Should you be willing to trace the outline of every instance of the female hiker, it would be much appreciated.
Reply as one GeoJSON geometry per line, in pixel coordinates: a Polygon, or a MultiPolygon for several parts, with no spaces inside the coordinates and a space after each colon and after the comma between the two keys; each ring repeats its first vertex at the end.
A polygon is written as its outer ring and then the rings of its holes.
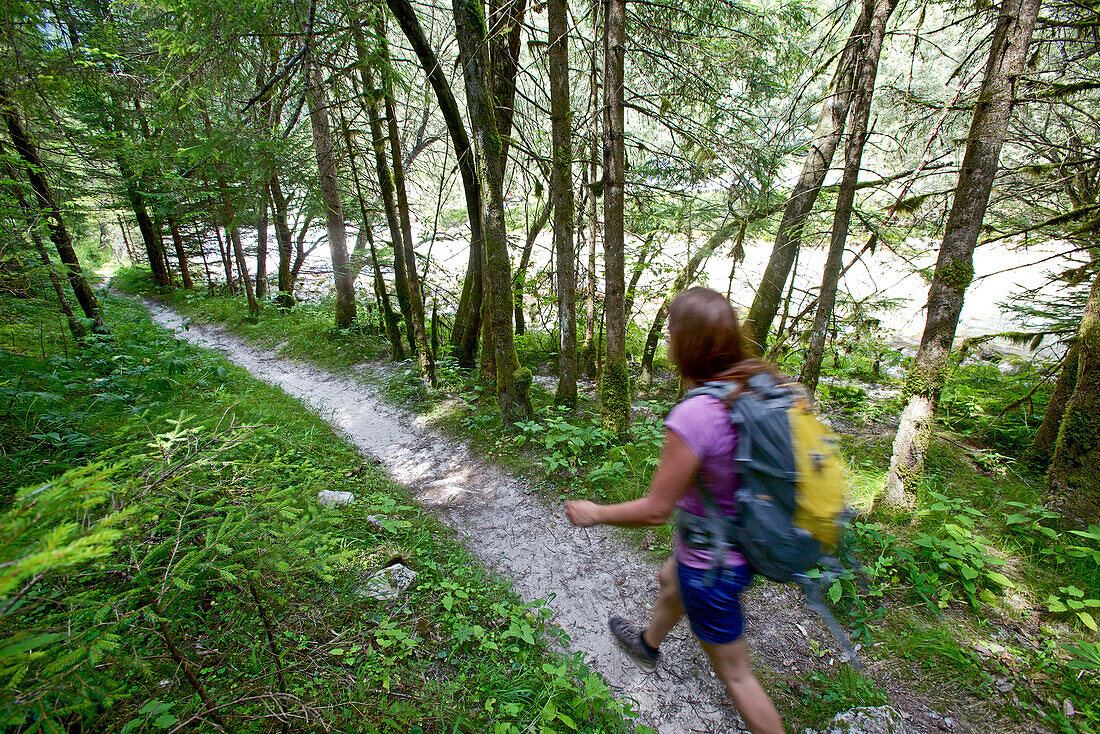
{"type": "MultiPolygon", "coordinates": [[[[677,531],[674,537],[672,555],[659,574],[660,591],[648,626],[643,629],[614,615],[608,623],[615,639],[645,672],[655,671],[661,643],[686,612],[691,627],[749,729],[758,734],[781,734],[784,730],[778,712],[750,670],[739,597],[753,577],[741,553],[730,549],[724,564],[711,562],[711,550],[689,547],[677,531]]],[[[604,523],[628,528],[665,524],[673,509],[704,516],[703,496],[695,485],[696,474],[725,515],[737,515],[734,449],[737,440],[726,406],[711,396],[699,395],[675,405],[665,422],[667,430],[661,459],[644,498],[612,505],[599,505],[585,500],[564,503],[569,521],[582,527],[604,523]]],[[[674,299],[669,312],[670,356],[684,378],[695,383],[717,380],[739,380],[768,369],[760,360],[745,360],[737,317],[727,298],[708,288],[688,288],[674,299]]]]}

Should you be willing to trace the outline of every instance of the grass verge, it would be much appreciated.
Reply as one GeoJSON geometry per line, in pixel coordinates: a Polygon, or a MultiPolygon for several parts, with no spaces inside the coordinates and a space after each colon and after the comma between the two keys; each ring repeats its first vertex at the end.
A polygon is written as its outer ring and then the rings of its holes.
{"type": "Polygon", "coordinates": [[[73,343],[57,325],[49,299],[3,297],[0,331],[0,433],[5,447],[0,475],[6,502],[0,536],[0,729],[20,731],[293,731],[419,732],[624,731],[629,715],[579,657],[564,658],[550,650],[555,634],[540,605],[523,604],[503,582],[485,573],[454,536],[300,403],[250,377],[218,355],[179,343],[152,325],[143,308],[129,300],[103,297],[112,338],[73,343]],[[371,598],[399,564],[417,573],[410,586],[392,599],[371,598]],[[319,490],[352,492],[355,502],[326,510],[314,499],[319,490]]]}

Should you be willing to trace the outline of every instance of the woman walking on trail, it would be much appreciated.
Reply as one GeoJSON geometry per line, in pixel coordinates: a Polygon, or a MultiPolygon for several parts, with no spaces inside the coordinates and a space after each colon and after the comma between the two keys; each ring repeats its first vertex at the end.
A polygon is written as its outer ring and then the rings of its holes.
{"type": "MultiPolygon", "coordinates": [[[[784,730],[778,712],[750,669],[739,597],[753,576],[742,554],[731,548],[723,564],[711,558],[711,550],[687,546],[677,531],[673,544],[673,553],[659,573],[660,590],[649,625],[644,630],[619,617],[611,615],[609,623],[614,638],[643,670],[653,673],[660,658],[659,646],[686,611],[692,630],[749,729],[758,734],[781,734],[784,730]]],[[[583,500],[564,503],[570,523],[582,527],[598,524],[637,527],[665,524],[674,508],[695,515],[705,515],[704,499],[695,482],[703,482],[724,515],[737,515],[734,451],[737,439],[724,404],[710,395],[695,395],[674,407],[665,422],[667,430],[661,458],[646,496],[633,501],[604,506],[583,500]]],[[[745,358],[738,320],[729,300],[713,290],[697,287],[678,294],[669,310],[670,356],[684,378],[695,383],[718,380],[740,382],[756,373],[770,371],[762,361],[745,358]]]]}

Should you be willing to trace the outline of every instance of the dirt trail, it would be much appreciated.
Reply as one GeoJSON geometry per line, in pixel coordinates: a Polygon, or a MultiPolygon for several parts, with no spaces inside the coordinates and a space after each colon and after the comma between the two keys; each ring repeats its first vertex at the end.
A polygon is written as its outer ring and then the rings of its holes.
{"type": "MultiPolygon", "coordinates": [[[[591,665],[621,696],[635,700],[642,722],[666,734],[741,731],[742,727],[685,623],[677,627],[662,648],[664,659],[656,674],[643,674],[615,647],[605,624],[610,611],[643,620],[657,591],[656,568],[627,546],[614,529],[570,527],[560,506],[548,506],[530,494],[529,488],[508,474],[472,455],[462,443],[444,438],[408,412],[385,403],[373,388],[351,377],[337,375],[262,352],[218,328],[196,324],[185,327],[183,317],[153,301],[145,302],[155,321],[190,343],[218,350],[258,378],[283,389],[347,435],[366,454],[379,460],[396,481],[410,488],[416,498],[464,536],[470,548],[490,567],[511,580],[523,600],[547,599],[553,612],[552,621],[571,637],[570,649],[586,652],[591,665]]],[[[798,595],[788,587],[760,583],[746,595],[747,637],[760,666],[772,668],[781,676],[829,664],[829,655],[821,659],[811,653],[811,638],[827,650],[834,646],[825,629],[803,611],[798,595]]],[[[911,715],[910,724],[917,731],[937,731],[935,717],[923,703],[910,699],[899,703],[911,715]]],[[[954,732],[968,731],[956,715],[954,732]]]]}

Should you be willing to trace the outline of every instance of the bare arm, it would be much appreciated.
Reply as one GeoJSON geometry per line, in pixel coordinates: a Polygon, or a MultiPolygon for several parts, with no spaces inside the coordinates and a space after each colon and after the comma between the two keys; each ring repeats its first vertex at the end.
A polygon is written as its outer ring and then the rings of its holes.
{"type": "Polygon", "coordinates": [[[676,503],[689,487],[695,474],[701,465],[701,460],[678,435],[671,431],[667,431],[659,465],[651,481],[649,489],[645,496],[636,500],[612,505],[602,505],[583,500],[566,502],[565,507],[568,518],[572,524],[583,527],[599,524],[608,524],[624,527],[641,527],[665,524],[676,503]]]}

